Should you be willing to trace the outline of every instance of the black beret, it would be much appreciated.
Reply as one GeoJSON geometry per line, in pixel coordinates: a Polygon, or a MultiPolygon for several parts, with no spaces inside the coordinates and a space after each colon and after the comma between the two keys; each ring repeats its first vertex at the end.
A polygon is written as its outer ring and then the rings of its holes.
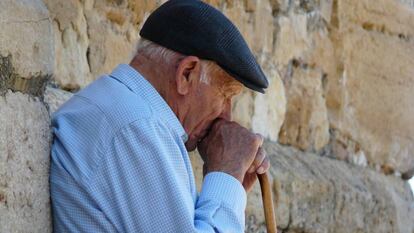
{"type": "Polygon", "coordinates": [[[263,93],[268,84],[267,79],[241,34],[233,23],[219,11],[213,7],[198,0],[170,0],[163,4],[151,14],[144,24],[140,32],[140,36],[162,46],[185,55],[193,55],[203,59],[215,61],[218,65],[236,79],[249,88],[263,93]]]}

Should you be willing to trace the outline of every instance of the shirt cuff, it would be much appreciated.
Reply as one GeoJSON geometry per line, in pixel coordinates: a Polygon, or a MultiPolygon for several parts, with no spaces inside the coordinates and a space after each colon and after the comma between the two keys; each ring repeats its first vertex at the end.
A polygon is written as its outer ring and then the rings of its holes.
{"type": "Polygon", "coordinates": [[[203,183],[201,192],[199,198],[200,201],[205,200],[210,200],[217,201],[227,207],[232,209],[237,212],[244,212],[246,207],[247,197],[245,190],[241,183],[237,179],[230,175],[226,173],[222,172],[211,172],[206,175],[203,183]]]}

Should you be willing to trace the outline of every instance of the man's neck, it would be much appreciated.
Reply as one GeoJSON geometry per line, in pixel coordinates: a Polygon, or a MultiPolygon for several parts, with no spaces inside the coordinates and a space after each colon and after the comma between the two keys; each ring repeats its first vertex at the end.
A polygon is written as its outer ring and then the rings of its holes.
{"type": "Polygon", "coordinates": [[[187,113],[185,105],[179,103],[179,99],[178,95],[174,92],[173,87],[175,87],[174,83],[167,83],[173,81],[173,77],[171,77],[171,71],[169,71],[169,67],[161,67],[158,65],[154,65],[154,62],[147,57],[143,55],[136,55],[129,65],[140,73],[157,91],[170,107],[177,117],[183,126],[187,113]]]}
{"type": "Polygon", "coordinates": [[[147,81],[151,83],[151,84],[164,99],[167,99],[165,87],[161,81],[164,81],[159,77],[164,76],[163,71],[164,67],[160,67],[154,66],[152,61],[147,57],[143,55],[137,55],[131,62],[129,65],[140,73],[147,81]]]}

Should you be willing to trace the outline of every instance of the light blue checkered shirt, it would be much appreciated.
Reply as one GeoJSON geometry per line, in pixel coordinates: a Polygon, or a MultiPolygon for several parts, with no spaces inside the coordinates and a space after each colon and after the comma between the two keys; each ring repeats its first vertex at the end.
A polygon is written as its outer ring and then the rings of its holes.
{"type": "Polygon", "coordinates": [[[54,228],[55,232],[175,232],[179,233],[190,232],[244,232],[244,212],[246,204],[246,194],[240,182],[228,174],[217,172],[209,173],[204,179],[201,192],[197,195],[193,173],[188,154],[185,148],[186,132],[168,105],[152,86],[134,68],[124,64],[118,66],[111,75],[103,76],[76,94],[55,113],[52,120],[54,138],[51,155],[50,183],[54,228]]]}

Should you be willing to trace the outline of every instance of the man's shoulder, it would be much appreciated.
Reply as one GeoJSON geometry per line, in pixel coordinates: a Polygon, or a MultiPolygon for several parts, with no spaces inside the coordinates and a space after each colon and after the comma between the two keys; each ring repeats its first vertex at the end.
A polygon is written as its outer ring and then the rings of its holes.
{"type": "Polygon", "coordinates": [[[52,124],[54,136],[53,153],[55,157],[59,157],[78,180],[83,180],[88,178],[93,172],[101,156],[107,149],[110,143],[118,132],[122,129],[127,127],[133,122],[143,122],[156,121],[156,115],[152,111],[147,101],[141,97],[135,94],[124,85],[116,80],[107,76],[103,76],[77,93],[55,112],[52,119],[52,124]]]}
{"type": "Polygon", "coordinates": [[[143,119],[156,121],[157,115],[153,113],[152,109],[149,103],[142,97],[129,90],[126,86],[115,79],[108,76],[103,76],[98,79],[77,93],[60,108],[53,116],[52,123],[55,133],[61,132],[62,133],[69,131],[73,137],[81,137],[94,135],[97,138],[106,138],[101,142],[106,144],[114,135],[118,131],[133,122],[138,121],[142,121],[143,119]],[[84,135],[84,130],[89,135],[84,135]]]}
{"type": "Polygon", "coordinates": [[[107,120],[111,127],[120,128],[134,121],[141,119],[146,119],[154,117],[154,115],[150,105],[144,98],[131,91],[127,86],[117,80],[105,75],[100,78],[90,85],[76,94],[75,96],[82,99],[89,104],[95,106],[107,120]]]}

